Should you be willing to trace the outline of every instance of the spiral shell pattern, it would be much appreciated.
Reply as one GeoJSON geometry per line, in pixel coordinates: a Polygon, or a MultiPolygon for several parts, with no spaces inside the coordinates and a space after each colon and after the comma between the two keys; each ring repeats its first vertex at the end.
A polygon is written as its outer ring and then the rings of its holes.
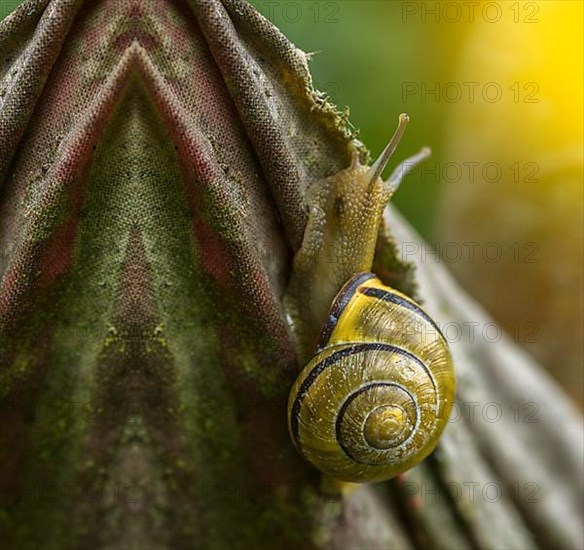
{"type": "Polygon", "coordinates": [[[421,307],[408,297],[384,285],[372,273],[361,273],[349,280],[334,300],[315,355],[299,376],[291,390],[288,410],[289,428],[292,439],[302,455],[324,473],[336,479],[354,482],[379,481],[393,477],[420,462],[433,450],[448,420],[455,392],[455,383],[452,359],[445,339],[436,324],[421,307]]]}

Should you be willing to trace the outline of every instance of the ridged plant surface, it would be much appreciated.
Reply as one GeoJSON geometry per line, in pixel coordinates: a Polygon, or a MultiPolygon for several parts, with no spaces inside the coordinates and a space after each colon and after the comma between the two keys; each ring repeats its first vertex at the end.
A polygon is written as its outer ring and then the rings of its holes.
{"type": "MultiPolygon", "coordinates": [[[[350,158],[347,122],[311,85],[306,55],[242,0],[27,0],[0,24],[0,348],[2,538],[9,548],[107,548],[446,547],[575,547],[582,541],[578,506],[580,420],[560,392],[512,344],[453,346],[459,376],[460,402],[539,403],[536,427],[508,420],[494,424],[464,414],[450,425],[437,452],[426,462],[396,480],[336,498],[320,495],[318,474],[295,453],[286,428],[287,394],[298,370],[281,303],[294,253],[298,250],[306,221],[304,194],[310,184],[347,166],[350,158]],[[505,491],[494,503],[464,491],[467,483],[495,484],[505,491]],[[523,486],[536,482],[538,502],[527,502],[523,486]],[[438,498],[421,495],[424,487],[442,491],[438,498]]],[[[420,295],[441,322],[489,321],[439,268],[419,264],[420,295]]],[[[410,293],[415,292],[411,266],[400,263],[390,231],[402,241],[420,242],[404,221],[389,209],[386,229],[381,230],[375,269],[384,281],[410,293]]]]}

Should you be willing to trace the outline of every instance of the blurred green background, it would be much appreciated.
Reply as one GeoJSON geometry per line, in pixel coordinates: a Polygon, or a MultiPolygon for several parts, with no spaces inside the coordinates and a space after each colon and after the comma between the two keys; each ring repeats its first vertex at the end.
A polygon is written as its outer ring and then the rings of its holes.
{"type": "MultiPolygon", "coordinates": [[[[370,150],[374,159],[393,134],[399,113],[406,112],[410,115],[411,123],[394,157],[394,163],[416,152],[425,144],[432,148],[434,162],[445,156],[442,146],[446,109],[444,101],[437,104],[418,93],[403,93],[423,82],[431,83],[453,79],[464,38],[468,30],[466,25],[449,25],[448,29],[414,13],[417,7],[414,2],[363,0],[320,1],[308,0],[290,1],[252,0],[253,4],[304,52],[316,52],[309,64],[316,88],[329,94],[340,110],[349,107],[351,123],[360,130],[360,138],[370,150]]],[[[441,186],[431,178],[432,185],[423,185],[422,171],[418,171],[409,176],[394,200],[400,209],[427,239],[431,239],[436,213],[436,202],[441,186]]]]}
{"type": "Polygon", "coordinates": [[[22,0],[0,0],[0,20],[7,16],[12,10],[22,3],[22,0]]]}

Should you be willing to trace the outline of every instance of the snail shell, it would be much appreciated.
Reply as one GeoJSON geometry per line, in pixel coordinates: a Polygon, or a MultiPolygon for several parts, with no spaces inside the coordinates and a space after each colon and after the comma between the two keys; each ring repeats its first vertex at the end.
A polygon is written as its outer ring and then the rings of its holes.
{"type": "Polygon", "coordinates": [[[335,479],[352,482],[368,482],[388,479],[412,467],[431,453],[447,423],[455,393],[455,380],[452,360],[446,340],[437,325],[421,307],[408,297],[384,285],[372,273],[360,273],[350,279],[334,299],[314,356],[302,371],[291,390],[288,409],[289,430],[294,444],[304,457],[325,474],[335,479]]]}

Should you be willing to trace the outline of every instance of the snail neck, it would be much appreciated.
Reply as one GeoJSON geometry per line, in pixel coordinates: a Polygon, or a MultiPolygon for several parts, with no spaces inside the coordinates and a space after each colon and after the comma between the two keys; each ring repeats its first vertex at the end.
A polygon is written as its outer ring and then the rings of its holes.
{"type": "Polygon", "coordinates": [[[347,280],[357,273],[371,270],[377,237],[384,208],[390,197],[381,179],[371,182],[369,167],[360,164],[355,156],[350,167],[312,185],[307,194],[309,215],[302,245],[294,259],[293,272],[284,302],[297,344],[299,358],[304,362],[313,355],[316,342],[334,299],[347,280]]]}

